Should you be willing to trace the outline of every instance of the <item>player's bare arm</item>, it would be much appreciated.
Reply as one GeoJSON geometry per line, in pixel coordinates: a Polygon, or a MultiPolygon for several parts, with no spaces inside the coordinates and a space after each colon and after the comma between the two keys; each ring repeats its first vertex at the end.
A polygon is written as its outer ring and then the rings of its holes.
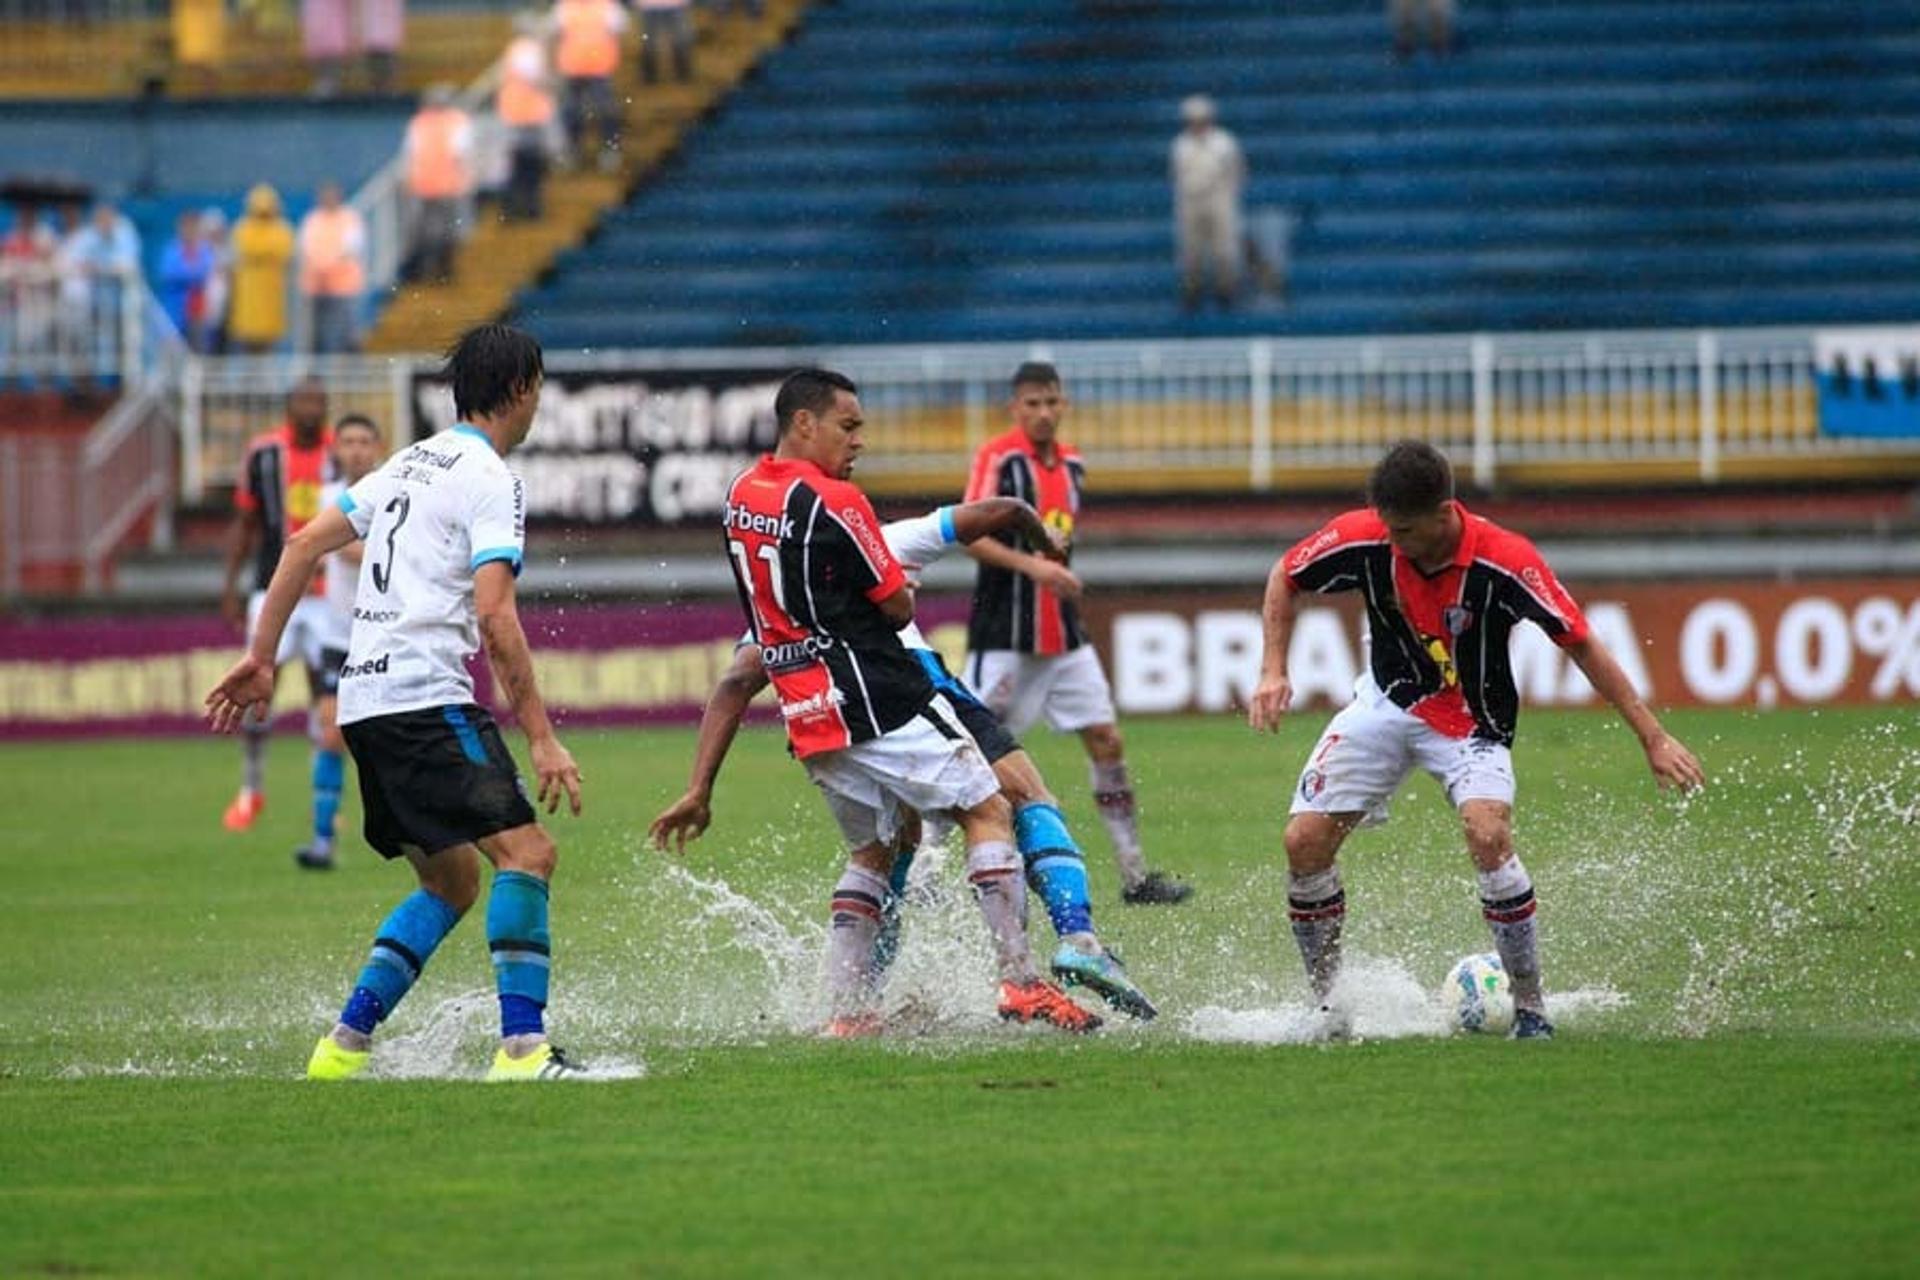
{"type": "Polygon", "coordinates": [[[1291,688],[1287,667],[1291,635],[1297,614],[1296,592],[1287,576],[1284,557],[1271,571],[1263,602],[1263,643],[1261,676],[1249,706],[1248,719],[1250,726],[1257,731],[1276,731],[1291,702],[1291,688]]]}
{"type": "Polygon", "coordinates": [[[1592,685],[1634,731],[1647,755],[1648,764],[1661,787],[1689,791],[1705,785],[1704,771],[1694,755],[1664,729],[1605,646],[1590,635],[1567,647],[1567,652],[1592,685]]]}
{"type": "Polygon", "coordinates": [[[967,544],[967,553],[981,563],[1021,574],[1064,599],[1077,603],[1083,595],[1083,583],[1067,566],[1041,555],[1012,548],[990,538],[984,538],[967,544]]]}
{"type": "Polygon", "coordinates": [[[251,706],[269,704],[273,694],[276,654],[282,632],[322,558],[357,538],[352,526],[340,509],[331,506],[287,541],[269,586],[248,652],[205,698],[209,721],[215,732],[231,732],[251,706]]]}
{"type": "Polygon", "coordinates": [[[887,622],[897,630],[906,626],[914,620],[915,592],[909,583],[901,587],[875,604],[887,622]]]}
{"type": "Polygon", "coordinates": [[[239,578],[248,560],[252,558],[260,535],[260,512],[237,507],[227,533],[225,566],[221,598],[221,610],[224,620],[238,631],[245,630],[246,609],[238,588],[239,578]]]}
{"type": "Polygon", "coordinates": [[[953,508],[954,532],[958,541],[970,547],[980,540],[1008,530],[1016,531],[1033,553],[1057,565],[1065,565],[1068,548],[1057,532],[1045,524],[1034,507],[1022,499],[1010,497],[996,497],[966,503],[953,508]]]}
{"type": "Polygon", "coordinates": [[[537,780],[537,799],[549,814],[556,812],[564,794],[574,815],[581,814],[581,778],[578,766],[556,735],[537,687],[528,644],[517,613],[512,568],[502,560],[483,564],[474,574],[474,599],[479,628],[489,661],[507,696],[508,703],[526,735],[537,780]]]}
{"type": "Polygon", "coordinates": [[[700,837],[711,823],[711,797],[717,778],[751,701],[769,682],[757,645],[748,643],[737,649],[732,664],[716,683],[702,716],[689,786],[683,795],[654,819],[648,830],[656,850],[683,854],[688,844],[700,837]]]}

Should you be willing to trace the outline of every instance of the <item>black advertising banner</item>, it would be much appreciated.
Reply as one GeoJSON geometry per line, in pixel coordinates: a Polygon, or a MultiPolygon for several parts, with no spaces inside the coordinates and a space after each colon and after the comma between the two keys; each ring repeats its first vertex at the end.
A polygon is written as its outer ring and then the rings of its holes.
{"type": "MultiPolygon", "coordinates": [[[[671,525],[717,521],[732,477],[775,444],[773,404],[777,388],[789,369],[611,369],[548,371],[532,435],[513,455],[512,466],[526,483],[529,519],[605,525],[671,525]]],[[[451,388],[434,372],[415,373],[411,398],[416,439],[453,426],[455,419],[451,388]]]]}

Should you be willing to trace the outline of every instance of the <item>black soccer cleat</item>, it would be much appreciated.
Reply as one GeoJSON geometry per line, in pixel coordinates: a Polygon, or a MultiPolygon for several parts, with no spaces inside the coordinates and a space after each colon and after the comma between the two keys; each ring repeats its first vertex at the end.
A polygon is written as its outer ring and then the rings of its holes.
{"type": "Polygon", "coordinates": [[[1516,1009],[1514,1022],[1509,1038],[1516,1040],[1537,1039],[1551,1040],[1554,1036],[1554,1027],[1544,1014],[1530,1009],[1516,1009]]]}
{"type": "Polygon", "coordinates": [[[1123,889],[1122,902],[1131,905],[1175,905],[1183,902],[1192,896],[1193,890],[1189,885],[1173,879],[1162,871],[1151,871],[1136,885],[1123,889]]]}
{"type": "Polygon", "coordinates": [[[304,845],[295,850],[293,856],[298,867],[309,870],[331,870],[336,865],[331,851],[322,851],[311,845],[304,845]]]}

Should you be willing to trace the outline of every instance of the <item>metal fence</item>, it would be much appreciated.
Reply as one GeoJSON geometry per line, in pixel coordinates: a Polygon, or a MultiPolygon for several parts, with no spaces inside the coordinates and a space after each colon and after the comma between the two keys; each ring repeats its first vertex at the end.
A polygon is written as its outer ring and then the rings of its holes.
{"type": "MultiPolygon", "coordinates": [[[[1074,408],[1070,427],[1111,489],[1262,491],[1366,467],[1391,440],[1413,434],[1450,450],[1477,487],[1526,476],[1530,467],[1607,470],[1660,467],[1668,478],[1715,482],[1736,462],[1856,459],[1868,464],[1920,461],[1920,438],[1844,439],[1820,431],[1813,330],[1747,330],[1363,339],[1080,343],[1045,346],[974,346],[551,354],[548,366],[557,371],[767,368],[824,363],[858,379],[874,438],[861,466],[864,480],[881,492],[947,491],[965,470],[975,445],[1003,427],[1008,374],[1025,358],[1050,358],[1061,367],[1074,408]]],[[[183,497],[192,502],[233,472],[248,436],[278,421],[281,397],[297,376],[311,371],[327,382],[336,407],[368,411],[401,439],[412,432],[411,378],[423,356],[314,360],[271,358],[192,361],[183,386],[183,497]]]]}
{"type": "Polygon", "coordinates": [[[171,334],[164,317],[156,317],[147,287],[137,271],[95,274],[36,263],[0,263],[0,386],[97,384],[119,379],[131,386],[171,334]]]}

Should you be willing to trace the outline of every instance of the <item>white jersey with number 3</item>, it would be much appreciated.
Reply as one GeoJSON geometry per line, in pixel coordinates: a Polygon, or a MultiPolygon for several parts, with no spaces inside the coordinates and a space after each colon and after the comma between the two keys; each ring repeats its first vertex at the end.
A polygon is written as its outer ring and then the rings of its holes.
{"type": "Polygon", "coordinates": [[[366,545],[354,601],[350,653],[341,672],[338,719],[341,724],[407,711],[472,702],[474,689],[465,662],[480,647],[473,597],[473,574],[485,563],[503,560],[518,574],[523,559],[525,507],[522,485],[478,428],[462,424],[405,449],[347,491],[338,504],[366,545]]]}

